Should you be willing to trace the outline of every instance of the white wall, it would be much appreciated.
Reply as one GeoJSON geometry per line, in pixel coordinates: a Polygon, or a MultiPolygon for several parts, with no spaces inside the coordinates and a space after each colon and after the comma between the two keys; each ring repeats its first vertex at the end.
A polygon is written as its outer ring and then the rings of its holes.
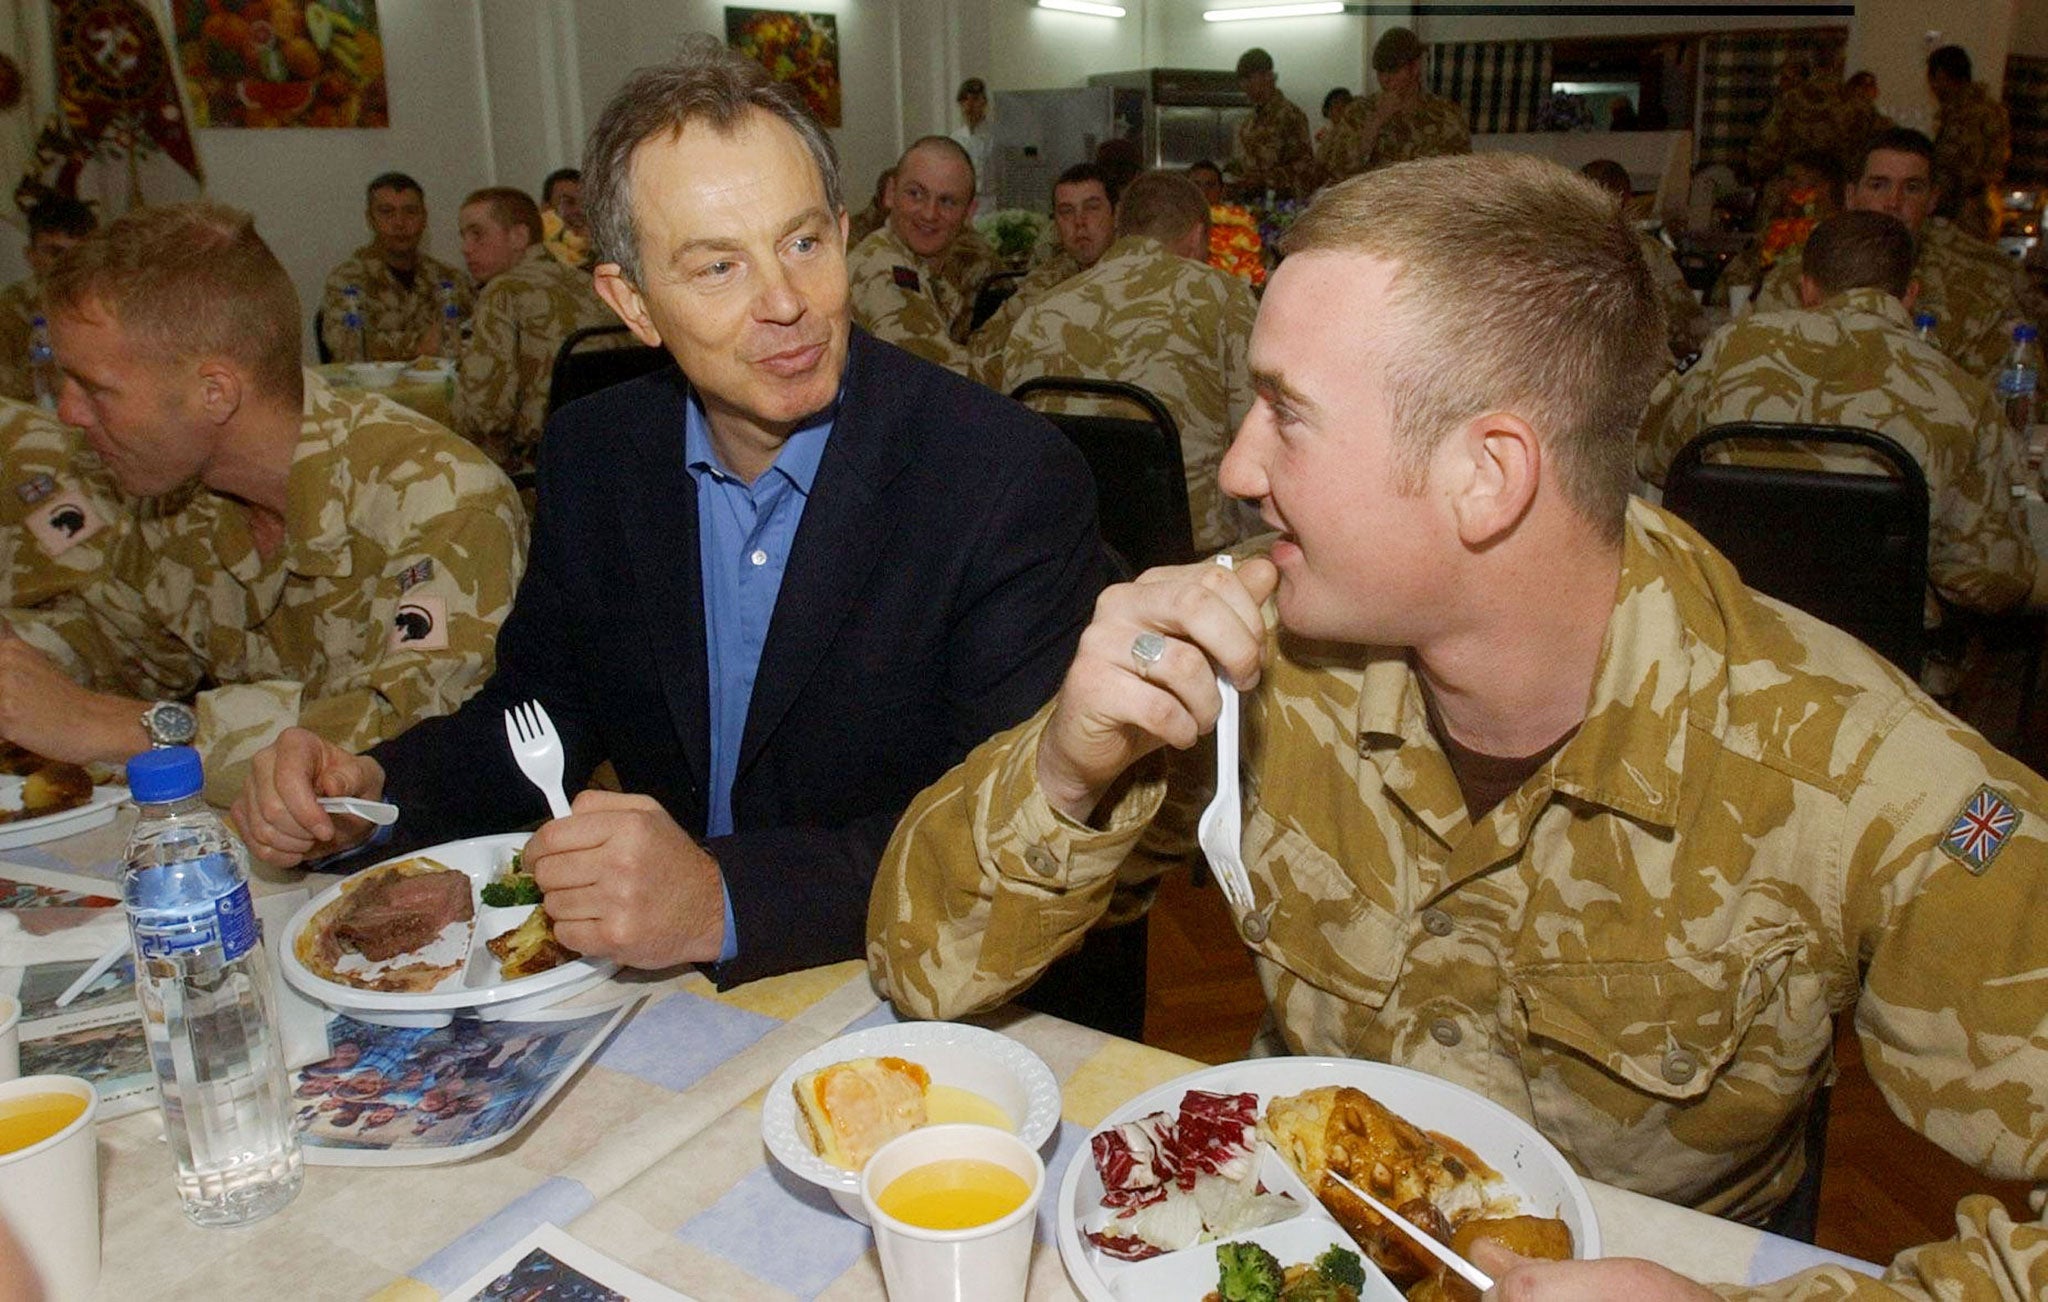
{"type": "Polygon", "coordinates": [[[378,9],[386,60],[391,128],[358,130],[213,128],[194,131],[210,198],[253,211],[259,229],[287,268],[300,294],[308,323],[328,271],[368,238],[363,186],[383,170],[404,170],[422,183],[429,211],[428,251],[460,265],[455,216],[463,195],[495,182],[482,69],[478,0],[381,0],[378,9]]]}
{"type": "Polygon", "coordinates": [[[2014,16],[2009,52],[2036,57],[2048,57],[2048,0],[2012,0],[2014,16]]]}
{"type": "MultiPolygon", "coordinates": [[[[1970,54],[1976,79],[1986,84],[1995,98],[1999,94],[2008,46],[2013,32],[2015,0],[1946,0],[1936,7],[1920,0],[1857,0],[1856,20],[1852,23],[1845,65],[1849,72],[1867,68],[1878,78],[1880,110],[1901,124],[1932,132],[1933,104],[1926,87],[1925,59],[1935,45],[1960,44],[1970,54]]],[[[2041,0],[2018,0],[2023,7],[2048,8],[2041,0]]]]}
{"type": "Polygon", "coordinates": [[[1124,0],[1127,17],[1117,20],[1045,10],[1018,0],[989,4],[989,48],[985,55],[985,76],[992,90],[1057,89],[1084,85],[1091,74],[1133,70],[1147,66],[1146,35],[1150,9],[1164,8],[1175,0],[1148,6],[1144,0],[1124,0]]]}

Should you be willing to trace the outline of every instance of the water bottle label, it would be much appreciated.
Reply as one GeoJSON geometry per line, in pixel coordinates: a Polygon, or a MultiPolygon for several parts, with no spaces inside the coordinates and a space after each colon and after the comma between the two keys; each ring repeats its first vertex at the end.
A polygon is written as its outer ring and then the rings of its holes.
{"type": "Polygon", "coordinates": [[[176,912],[149,910],[135,912],[133,933],[141,959],[185,957],[217,945],[221,951],[219,961],[223,964],[235,961],[255,946],[260,934],[248,883],[243,882],[203,906],[176,912]]]}

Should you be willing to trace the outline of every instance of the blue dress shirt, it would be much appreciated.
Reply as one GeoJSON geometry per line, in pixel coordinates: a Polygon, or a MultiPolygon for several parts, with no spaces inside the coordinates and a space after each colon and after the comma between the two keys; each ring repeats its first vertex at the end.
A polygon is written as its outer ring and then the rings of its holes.
{"type": "MultiPolygon", "coordinates": [[[[712,444],[704,411],[693,394],[688,404],[685,422],[686,463],[696,487],[709,694],[710,777],[706,837],[724,836],[733,830],[731,798],[753,685],[789,554],[832,427],[833,409],[791,434],[771,466],[749,484],[727,469],[712,444]]],[[[730,894],[724,894],[724,940],[719,962],[737,956],[738,943],[730,894]]]]}

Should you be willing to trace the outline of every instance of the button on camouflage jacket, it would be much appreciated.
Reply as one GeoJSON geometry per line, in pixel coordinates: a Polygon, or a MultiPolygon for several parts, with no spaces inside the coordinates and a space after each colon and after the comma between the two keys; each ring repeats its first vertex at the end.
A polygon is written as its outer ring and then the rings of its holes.
{"type": "MultiPolygon", "coordinates": [[[[1988,389],[1913,334],[1903,305],[1879,289],[1860,289],[1830,300],[1816,309],[1752,314],[1715,334],[1692,369],[1660,382],[1642,426],[1638,463],[1642,478],[1660,486],[1676,452],[1691,438],[1713,426],[1740,421],[1816,423],[1874,430],[1898,441],[1922,467],[1929,491],[1929,582],[1942,597],[1964,608],[2000,612],[2027,598],[2038,564],[2021,502],[2012,495],[2018,450],[1988,389]]],[[[1875,463],[1853,450],[1786,455],[1781,447],[1767,453],[1741,452],[1742,460],[1867,472],[1875,463]]]]}
{"type": "MultiPolygon", "coordinates": [[[[978,377],[1001,393],[1038,376],[1066,376],[1124,381],[1149,391],[1166,407],[1178,426],[1195,544],[1205,550],[1220,549],[1257,530],[1257,516],[1218,487],[1218,469],[1230,441],[1254,400],[1246,351],[1258,307],[1248,287],[1237,278],[1168,251],[1159,241],[1141,235],[1120,238],[1095,266],[1043,294],[1020,313],[1003,348],[978,377]]],[[[1143,416],[1123,404],[1065,400],[1061,409],[1101,410],[1114,415],[1143,416]]]]}
{"type": "MultiPolygon", "coordinates": [[[[1250,946],[1288,1051],[1362,1057],[1419,1068],[1476,1090],[1534,1123],[1586,1175],[1711,1212],[1755,1219],[1789,1193],[1801,1169],[1802,1114],[1830,1068],[1831,1016],[1853,1009],[1871,1074],[1907,1123],[1995,1176],[2048,1179],[2048,927],[2048,785],[1944,714],[1874,654],[1829,627],[1743,589],[1732,567],[1675,518],[1638,501],[1629,507],[1618,593],[1584,725],[1523,787],[1474,825],[1400,650],[1302,645],[1276,632],[1259,688],[1247,696],[1244,854],[1261,915],[1250,946]]],[[[1036,782],[1036,749],[1050,710],[988,742],[911,805],[884,857],[869,911],[869,961],[878,985],[909,1015],[949,1017],[1002,1002],[1080,938],[1120,879],[1144,879],[1188,846],[1214,763],[1202,749],[1148,760],[1093,831],[1054,813],[1036,782]]],[[[1732,1296],[1782,1298],[2034,1298],[2048,1290],[2048,1225],[2015,1226],[1986,1198],[1959,1212],[1960,1239],[1904,1253],[1883,1284],[1830,1266],[1732,1296]]]]}
{"type": "Polygon", "coordinates": [[[363,749],[425,717],[448,713],[480,687],[491,671],[497,629],[508,611],[526,558],[525,520],[509,481],[482,454],[450,432],[378,395],[341,395],[308,371],[301,436],[288,481],[284,544],[273,557],[258,554],[245,506],[211,491],[121,537],[104,577],[73,594],[90,618],[89,637],[70,625],[55,627],[96,688],[150,699],[196,697],[199,747],[207,762],[209,798],[223,803],[239,789],[249,757],[295,723],[350,749],[363,749]]]}
{"type": "MultiPolygon", "coordinates": [[[[369,360],[390,361],[410,360],[420,353],[422,339],[443,318],[440,286],[444,280],[452,284],[459,310],[466,316],[473,305],[473,288],[466,272],[421,253],[412,285],[409,289],[394,276],[373,244],[360,248],[331,272],[322,291],[321,314],[322,338],[335,361],[361,361],[360,348],[345,325],[347,287],[354,285],[360,292],[369,360]]],[[[442,340],[442,355],[451,353],[452,341],[442,340]]]]}

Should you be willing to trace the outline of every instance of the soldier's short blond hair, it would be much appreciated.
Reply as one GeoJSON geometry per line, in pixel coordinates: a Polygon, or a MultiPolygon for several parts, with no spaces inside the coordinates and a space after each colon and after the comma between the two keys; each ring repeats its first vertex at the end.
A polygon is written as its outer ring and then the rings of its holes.
{"type": "Polygon", "coordinates": [[[43,284],[50,311],[71,311],[90,303],[109,313],[125,332],[152,352],[166,359],[228,358],[242,365],[262,393],[297,404],[302,394],[300,301],[287,273],[257,231],[251,214],[216,202],[198,201],[134,209],[62,255],[43,284]]]}
{"type": "Polygon", "coordinates": [[[1482,154],[1415,161],[1369,172],[1322,190],[1281,241],[1286,255],[1335,251],[1383,259],[1396,266],[1386,306],[1395,344],[1378,366],[1392,414],[1400,485],[1413,492],[1436,445],[1467,420],[1490,411],[1508,411],[1528,422],[1545,442],[1567,498],[1610,540],[1618,539],[1634,476],[1634,440],[1653,384],[1666,366],[1664,313],[1658,289],[1616,198],[1556,163],[1527,156],[1482,154]]]}
{"type": "Polygon", "coordinates": [[[584,152],[585,206],[600,261],[617,263],[628,282],[640,283],[640,260],[630,194],[632,156],[641,143],[657,137],[677,138],[686,127],[701,121],[723,135],[733,135],[756,111],[775,118],[796,133],[818,167],[828,210],[835,216],[844,210],[837,155],[830,137],[812,116],[791,84],[774,81],[760,64],[736,55],[707,32],[687,38],[671,62],[638,70],[611,97],[591,133],[584,152]]]}
{"type": "Polygon", "coordinates": [[[1141,174],[1127,185],[1118,199],[1115,218],[1115,230],[1118,237],[1137,235],[1168,242],[1181,238],[1191,229],[1210,222],[1210,209],[1199,186],[1182,171],[1155,170],[1141,174]]]}

